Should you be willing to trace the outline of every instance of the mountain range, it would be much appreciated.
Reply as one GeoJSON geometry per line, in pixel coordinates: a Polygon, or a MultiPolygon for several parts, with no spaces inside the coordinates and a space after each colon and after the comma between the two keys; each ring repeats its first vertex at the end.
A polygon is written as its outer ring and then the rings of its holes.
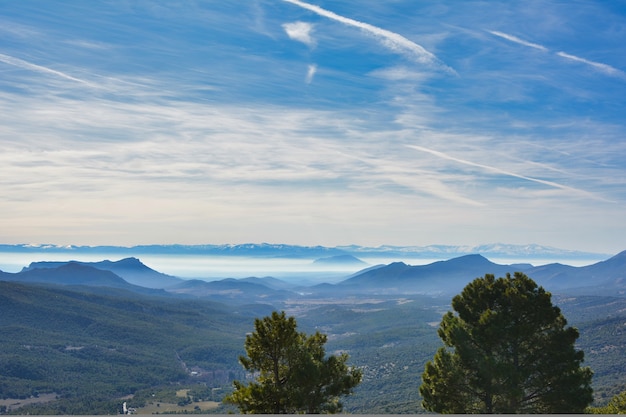
{"type": "Polygon", "coordinates": [[[397,262],[378,268],[372,268],[342,281],[338,286],[351,288],[355,290],[381,290],[398,292],[457,293],[470,281],[487,273],[493,274],[497,277],[516,272],[523,272],[545,288],[551,291],[574,291],[597,295],[626,295],[626,250],[606,260],[585,267],[577,267],[555,263],[536,267],[528,264],[501,265],[492,262],[480,255],[468,255],[444,261],[440,261],[421,266],[411,266],[401,262],[397,262]]]}
{"type": "Polygon", "coordinates": [[[386,245],[371,247],[351,245],[333,247],[259,243],[245,243],[247,244],[165,245],[142,245],[129,247],[115,246],[78,246],[70,245],[64,246],[48,244],[34,244],[0,245],[0,252],[16,253],[26,253],[103,254],[114,254],[132,256],[152,254],[157,255],[200,255],[243,256],[273,258],[326,258],[349,255],[359,258],[368,257],[401,258],[405,257],[430,259],[435,258],[447,259],[470,254],[480,254],[488,258],[539,259],[606,259],[609,254],[587,252],[562,249],[534,244],[520,245],[497,243],[471,246],[457,245],[401,246],[386,245]]]}
{"type": "MultiPolygon", "coordinates": [[[[131,257],[115,261],[105,260],[98,262],[78,262],[74,261],[69,263],[79,264],[85,267],[92,267],[99,270],[109,271],[124,279],[128,283],[149,288],[164,288],[179,283],[182,279],[156,271],[146,266],[137,258],[131,257]]],[[[42,261],[38,262],[33,262],[28,266],[23,268],[22,272],[33,271],[43,269],[57,269],[62,266],[68,264],[68,262],[50,261],[42,261]]]]}
{"type": "MultiPolygon", "coordinates": [[[[550,291],[618,296],[626,296],[626,250],[606,260],[588,266],[578,267],[556,263],[539,266],[527,264],[497,264],[478,254],[467,255],[424,265],[414,266],[399,262],[369,267],[347,277],[338,283],[307,286],[270,277],[238,279],[231,278],[213,281],[195,280],[186,280],[158,272],[146,266],[138,258],[126,258],[118,261],[84,262],[34,262],[17,273],[0,272],[0,280],[54,284],[120,288],[140,292],[146,289],[162,290],[172,295],[236,299],[240,302],[264,299],[283,299],[306,295],[339,293],[428,294],[456,294],[469,282],[488,273],[501,276],[518,271],[523,272],[550,291]]],[[[340,256],[339,261],[360,262],[357,258],[340,256]]]]}

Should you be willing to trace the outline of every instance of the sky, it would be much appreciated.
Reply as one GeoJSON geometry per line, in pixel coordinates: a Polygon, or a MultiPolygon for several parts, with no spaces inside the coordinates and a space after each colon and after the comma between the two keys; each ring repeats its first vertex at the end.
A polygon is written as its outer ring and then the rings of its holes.
{"type": "Polygon", "coordinates": [[[56,1],[23,0],[0,2],[0,244],[43,243],[66,245],[212,244],[262,242],[308,245],[474,245],[487,243],[536,244],[614,254],[626,249],[626,5],[625,1],[352,0],[196,0],[182,1],[149,0],[56,1]]]}

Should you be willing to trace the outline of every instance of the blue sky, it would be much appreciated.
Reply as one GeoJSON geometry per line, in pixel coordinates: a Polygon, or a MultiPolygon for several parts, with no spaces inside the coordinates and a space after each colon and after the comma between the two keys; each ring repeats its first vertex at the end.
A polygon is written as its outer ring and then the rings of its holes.
{"type": "Polygon", "coordinates": [[[265,242],[311,245],[402,245],[508,243],[535,243],[569,249],[616,253],[626,248],[626,4],[621,1],[486,1],[338,0],[142,1],[22,0],[0,2],[0,226],[2,243],[44,243],[90,245],[180,244],[265,242]]]}

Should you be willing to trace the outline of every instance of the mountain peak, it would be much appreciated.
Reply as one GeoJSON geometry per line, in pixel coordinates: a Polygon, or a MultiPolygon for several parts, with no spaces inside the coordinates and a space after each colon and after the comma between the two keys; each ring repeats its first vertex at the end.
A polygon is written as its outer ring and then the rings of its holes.
{"type": "Polygon", "coordinates": [[[116,274],[111,271],[98,269],[92,266],[75,261],[71,261],[62,264],[50,267],[36,268],[28,269],[16,274],[15,278],[20,281],[27,282],[35,282],[52,283],[66,285],[89,285],[98,286],[125,287],[129,286],[128,282],[116,274]]]}
{"type": "Polygon", "coordinates": [[[461,263],[465,264],[478,265],[484,264],[486,265],[494,263],[480,254],[469,254],[465,255],[445,261],[450,264],[461,263]]]}
{"type": "Polygon", "coordinates": [[[150,269],[137,258],[135,257],[128,257],[115,262],[110,262],[120,267],[133,268],[145,268],[150,269]]]}
{"type": "Polygon", "coordinates": [[[353,255],[345,255],[338,255],[316,259],[313,263],[315,264],[334,265],[363,265],[367,264],[353,255]]]}
{"type": "Polygon", "coordinates": [[[344,280],[339,284],[354,286],[366,290],[394,289],[400,292],[457,292],[473,279],[484,274],[492,274],[500,276],[511,271],[510,266],[495,264],[479,254],[470,254],[443,261],[439,261],[426,265],[410,266],[402,262],[397,262],[372,270],[368,270],[344,280]]]}

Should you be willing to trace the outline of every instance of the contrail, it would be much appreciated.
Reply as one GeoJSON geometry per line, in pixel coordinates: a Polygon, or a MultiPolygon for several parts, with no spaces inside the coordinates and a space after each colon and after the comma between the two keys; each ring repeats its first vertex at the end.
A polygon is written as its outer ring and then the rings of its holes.
{"type": "MultiPolygon", "coordinates": [[[[610,76],[613,76],[621,78],[626,78],[626,73],[607,64],[592,61],[573,55],[560,51],[562,52],[556,52],[556,55],[566,59],[586,64],[610,76]]],[[[493,35],[497,36],[515,43],[541,50],[545,52],[549,52],[549,49],[542,45],[526,41],[515,36],[497,31],[487,31],[493,35]]]]}
{"type": "Polygon", "coordinates": [[[346,25],[359,28],[381,40],[384,45],[394,51],[412,58],[421,64],[433,65],[444,69],[448,72],[455,73],[455,71],[444,64],[433,54],[421,46],[399,34],[367,23],[341,16],[333,12],[314,5],[297,0],[283,0],[311,11],[321,16],[337,21],[346,25]]]}
{"type": "Polygon", "coordinates": [[[589,65],[595,68],[600,71],[612,76],[616,76],[622,78],[626,77],[625,73],[609,65],[592,61],[569,54],[562,52],[557,52],[558,56],[571,60],[589,65]]]}
{"type": "Polygon", "coordinates": [[[3,54],[0,54],[0,61],[10,65],[34,71],[53,75],[69,80],[93,87],[97,87],[91,83],[81,79],[71,76],[62,72],[28,62],[18,58],[3,54]]]}
{"type": "Polygon", "coordinates": [[[477,163],[454,157],[442,152],[416,145],[405,145],[408,147],[413,149],[431,154],[444,159],[475,167],[481,168],[489,171],[537,183],[560,189],[574,192],[578,194],[582,194],[595,200],[608,201],[598,197],[586,191],[574,188],[550,181],[527,176],[515,173],[491,166],[477,163]]]}
{"type": "Polygon", "coordinates": [[[492,34],[510,41],[516,43],[544,51],[548,51],[548,48],[538,44],[529,42],[521,39],[515,36],[507,34],[502,32],[496,31],[490,31],[488,32],[492,34]]]}

